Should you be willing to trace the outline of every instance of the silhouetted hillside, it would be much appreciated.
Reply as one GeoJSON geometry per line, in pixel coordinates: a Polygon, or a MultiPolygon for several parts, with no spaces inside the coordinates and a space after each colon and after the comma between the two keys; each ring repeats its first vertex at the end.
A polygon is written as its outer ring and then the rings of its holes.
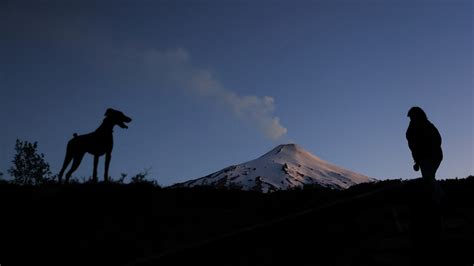
{"type": "MultiPolygon", "coordinates": [[[[406,181],[393,180],[355,186],[343,191],[315,187],[264,194],[255,192],[202,187],[165,189],[150,185],[86,184],[67,185],[23,186],[8,184],[0,184],[0,201],[2,205],[2,217],[0,221],[1,250],[0,257],[2,265],[18,265],[33,262],[38,265],[179,265],[192,263],[198,265],[408,265],[411,252],[410,228],[413,215],[410,208],[420,197],[418,180],[406,181]]],[[[474,176],[466,179],[441,181],[441,185],[447,194],[443,208],[445,226],[442,236],[442,253],[435,254],[444,265],[472,265],[474,245],[474,205],[472,198],[474,191],[474,176]]]]}

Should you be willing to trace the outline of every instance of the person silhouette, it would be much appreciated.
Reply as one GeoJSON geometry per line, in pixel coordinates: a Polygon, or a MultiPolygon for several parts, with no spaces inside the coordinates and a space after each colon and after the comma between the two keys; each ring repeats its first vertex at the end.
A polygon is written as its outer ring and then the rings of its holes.
{"type": "Polygon", "coordinates": [[[435,178],[437,169],[438,169],[443,159],[443,154],[441,146],[442,140],[441,136],[437,128],[429,121],[425,112],[419,107],[412,107],[409,111],[407,115],[411,120],[408,128],[406,132],[406,136],[414,161],[413,169],[417,171],[421,170],[421,173],[424,180],[428,184],[431,191],[432,200],[439,201],[442,194],[435,178]]]}
{"type": "Polygon", "coordinates": [[[412,265],[441,265],[439,254],[439,247],[443,225],[443,219],[440,206],[444,193],[435,178],[437,169],[438,169],[443,159],[443,154],[441,146],[442,140],[441,136],[437,128],[429,121],[425,112],[419,107],[412,107],[408,112],[407,116],[410,118],[410,123],[406,133],[406,137],[414,162],[413,169],[417,171],[421,170],[422,177],[420,181],[420,186],[412,210],[412,216],[411,235],[413,243],[412,265]]]}

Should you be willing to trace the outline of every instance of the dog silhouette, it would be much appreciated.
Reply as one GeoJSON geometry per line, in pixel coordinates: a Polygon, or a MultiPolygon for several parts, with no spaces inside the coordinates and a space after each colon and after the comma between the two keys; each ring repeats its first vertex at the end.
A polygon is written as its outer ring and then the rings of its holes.
{"type": "Polygon", "coordinates": [[[94,183],[98,181],[97,174],[97,169],[99,157],[105,154],[104,182],[108,182],[108,174],[113,146],[113,129],[115,125],[117,125],[122,128],[129,128],[125,123],[129,123],[133,120],[119,111],[111,108],[106,109],[105,118],[100,126],[95,131],[88,134],[80,135],[78,136],[75,132],[73,138],[68,142],[67,149],[63,165],[58,177],[59,184],[60,182],[61,184],[63,175],[65,170],[73,159],[73,163],[70,169],[66,174],[65,178],[65,182],[68,183],[70,178],[74,171],[76,171],[80,164],[86,152],[94,155],[93,179],[94,183]]]}

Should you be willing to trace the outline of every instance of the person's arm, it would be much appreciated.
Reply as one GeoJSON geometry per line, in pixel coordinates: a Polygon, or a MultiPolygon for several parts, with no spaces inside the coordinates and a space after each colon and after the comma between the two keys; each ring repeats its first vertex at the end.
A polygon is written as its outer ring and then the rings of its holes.
{"type": "Polygon", "coordinates": [[[411,151],[414,162],[414,170],[418,172],[420,160],[419,144],[415,133],[413,128],[410,126],[407,131],[406,134],[406,138],[408,142],[408,145],[411,151]]]}

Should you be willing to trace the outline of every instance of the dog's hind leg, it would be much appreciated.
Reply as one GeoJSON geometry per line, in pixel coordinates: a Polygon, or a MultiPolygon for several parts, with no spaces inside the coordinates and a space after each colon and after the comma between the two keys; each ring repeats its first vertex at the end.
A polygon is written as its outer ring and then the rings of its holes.
{"type": "Polygon", "coordinates": [[[67,173],[65,178],[65,182],[68,183],[69,181],[69,179],[74,171],[78,168],[85,154],[86,153],[82,153],[78,154],[75,154],[77,155],[73,157],[73,163],[70,169],[67,173]]]}
{"type": "Polygon", "coordinates": [[[63,165],[61,170],[58,176],[58,182],[61,183],[64,172],[65,171],[67,167],[70,163],[73,158],[70,151],[69,152],[69,148],[66,153],[63,165]]]}
{"type": "Polygon", "coordinates": [[[94,183],[97,183],[98,182],[97,171],[98,164],[99,160],[99,156],[98,155],[94,155],[93,173],[93,177],[92,178],[94,179],[92,179],[94,183]]]}

